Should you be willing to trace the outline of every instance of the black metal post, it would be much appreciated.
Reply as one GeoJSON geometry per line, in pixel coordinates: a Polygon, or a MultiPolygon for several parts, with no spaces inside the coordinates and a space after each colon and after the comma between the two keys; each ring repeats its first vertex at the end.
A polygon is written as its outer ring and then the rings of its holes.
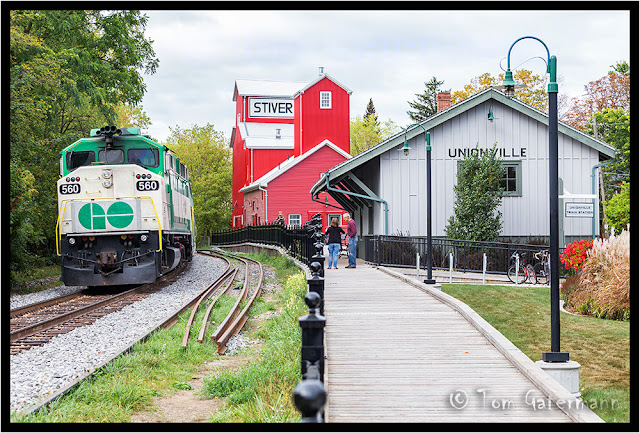
{"type": "Polygon", "coordinates": [[[426,150],[426,174],[427,188],[426,192],[427,200],[427,277],[424,281],[425,284],[435,284],[436,282],[432,275],[432,221],[431,214],[432,208],[431,185],[431,156],[430,133],[427,131],[426,136],[427,143],[426,150]]]}
{"type": "Polygon", "coordinates": [[[307,371],[311,365],[317,365],[318,369],[319,380],[323,381],[324,354],[323,335],[325,323],[325,317],[319,314],[318,308],[321,302],[320,294],[310,291],[305,296],[305,302],[309,308],[309,313],[299,318],[299,323],[302,330],[301,361],[301,372],[304,379],[307,371]]]}
{"type": "Polygon", "coordinates": [[[319,304],[318,306],[320,315],[324,315],[324,277],[322,277],[320,272],[323,268],[323,265],[319,261],[315,261],[310,264],[310,268],[312,275],[311,279],[307,279],[309,292],[314,292],[318,294],[320,298],[319,304]]]}
{"type": "MultiPolygon", "coordinates": [[[[308,314],[299,318],[299,323],[302,330],[301,357],[301,371],[303,380],[294,388],[294,403],[302,415],[301,422],[308,422],[313,423],[324,422],[323,409],[326,399],[326,394],[323,383],[324,359],[324,344],[323,340],[324,334],[325,318],[317,313],[321,300],[320,294],[310,290],[305,297],[305,302],[309,308],[308,314]]],[[[315,261],[312,266],[316,268],[320,265],[315,261]]]]}
{"type": "Polygon", "coordinates": [[[550,271],[551,277],[550,281],[551,335],[551,352],[545,352],[541,355],[544,362],[562,362],[570,360],[568,352],[560,352],[560,322],[559,299],[559,220],[558,187],[558,129],[557,106],[557,92],[549,92],[549,185],[550,207],[550,271]]]}
{"type": "Polygon", "coordinates": [[[306,379],[297,384],[294,390],[294,403],[296,407],[302,414],[301,423],[324,423],[323,408],[326,402],[326,393],[322,382],[318,380],[306,379]]]}

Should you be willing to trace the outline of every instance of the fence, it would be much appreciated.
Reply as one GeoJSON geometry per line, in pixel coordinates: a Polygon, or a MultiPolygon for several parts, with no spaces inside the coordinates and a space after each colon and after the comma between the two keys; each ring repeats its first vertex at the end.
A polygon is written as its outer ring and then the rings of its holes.
{"type": "Polygon", "coordinates": [[[279,224],[269,224],[265,225],[255,225],[247,226],[237,229],[232,229],[216,232],[211,235],[211,245],[227,245],[248,242],[260,243],[279,246],[288,250],[289,254],[308,265],[312,256],[315,252],[314,246],[313,229],[308,226],[304,227],[296,226],[286,226],[279,224]]]}
{"type": "MultiPolygon", "coordinates": [[[[482,272],[483,266],[483,253],[487,255],[486,272],[497,274],[507,274],[510,265],[512,253],[516,252],[528,262],[533,264],[534,260],[533,254],[542,250],[549,251],[549,246],[495,242],[483,242],[441,238],[432,238],[432,269],[449,269],[450,253],[453,257],[453,270],[467,272],[482,272]]],[[[364,235],[365,261],[382,266],[407,267],[416,268],[417,255],[419,257],[421,269],[426,267],[427,238],[391,235],[364,235]]],[[[561,275],[564,270],[561,266],[561,275]]]]}

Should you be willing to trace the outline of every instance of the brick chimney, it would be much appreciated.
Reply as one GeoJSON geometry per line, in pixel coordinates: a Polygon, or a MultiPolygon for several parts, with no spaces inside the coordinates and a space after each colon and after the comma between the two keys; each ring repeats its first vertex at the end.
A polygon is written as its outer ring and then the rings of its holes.
{"type": "Polygon", "coordinates": [[[450,92],[443,92],[437,94],[437,112],[440,112],[449,108],[451,104],[451,96],[450,92]]]}

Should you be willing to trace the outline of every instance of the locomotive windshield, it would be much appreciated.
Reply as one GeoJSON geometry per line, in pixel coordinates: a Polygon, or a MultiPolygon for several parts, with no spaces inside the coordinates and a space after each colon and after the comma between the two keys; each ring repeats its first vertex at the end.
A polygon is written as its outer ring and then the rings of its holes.
{"type": "Polygon", "coordinates": [[[124,154],[123,150],[119,149],[107,149],[99,151],[98,156],[100,162],[108,165],[113,164],[120,164],[124,163],[124,154]]]}
{"type": "Polygon", "coordinates": [[[90,164],[95,161],[95,151],[72,151],[66,154],[66,162],[67,168],[70,172],[81,166],[86,166],[90,164]]]}
{"type": "Polygon", "coordinates": [[[129,163],[136,164],[146,167],[159,167],[159,162],[158,149],[150,148],[135,148],[128,150],[127,155],[129,163]]]}

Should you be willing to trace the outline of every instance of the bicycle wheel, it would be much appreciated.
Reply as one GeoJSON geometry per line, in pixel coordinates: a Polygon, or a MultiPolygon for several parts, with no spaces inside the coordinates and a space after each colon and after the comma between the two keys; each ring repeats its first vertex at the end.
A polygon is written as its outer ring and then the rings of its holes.
{"type": "Polygon", "coordinates": [[[525,281],[526,277],[524,270],[524,269],[521,265],[519,268],[516,282],[516,269],[515,265],[511,265],[511,266],[508,271],[508,277],[512,283],[518,284],[522,284],[525,281]]]}
{"type": "Polygon", "coordinates": [[[527,264],[526,267],[526,273],[527,277],[526,280],[529,281],[529,279],[532,284],[537,284],[536,274],[535,273],[534,268],[531,264],[527,264]]]}
{"type": "Polygon", "coordinates": [[[534,266],[534,270],[536,281],[537,283],[542,284],[548,284],[549,282],[549,276],[548,271],[544,265],[542,264],[544,263],[539,263],[535,265],[534,266]]]}

